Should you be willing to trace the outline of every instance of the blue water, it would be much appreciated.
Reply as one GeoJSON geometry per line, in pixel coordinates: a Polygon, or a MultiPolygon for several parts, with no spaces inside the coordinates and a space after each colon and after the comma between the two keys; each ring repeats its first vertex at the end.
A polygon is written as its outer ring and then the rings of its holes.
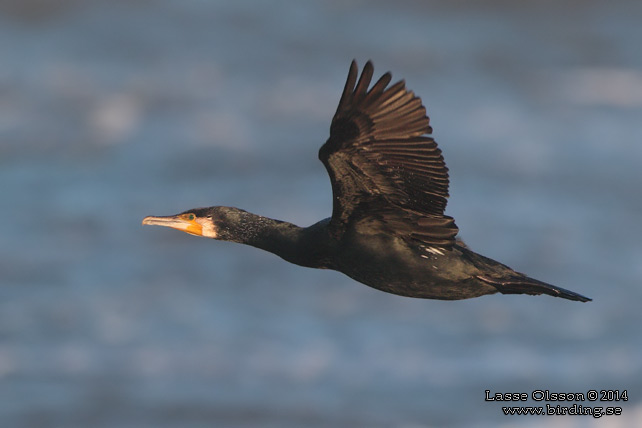
{"type": "Polygon", "coordinates": [[[642,420],[642,246],[642,213],[640,121],[642,114],[642,3],[635,1],[539,2],[305,2],[282,1],[260,4],[231,1],[42,2],[13,0],[0,5],[0,418],[3,427],[225,427],[633,426],[642,420]],[[594,298],[586,304],[545,297],[495,295],[462,302],[421,301],[380,293],[334,272],[303,269],[252,248],[141,226],[143,216],[171,214],[199,206],[228,205],[307,226],[331,214],[331,192],[326,173],[317,156],[342,89],[350,59],[373,59],[377,74],[390,70],[423,98],[451,172],[451,198],[448,208],[470,247],[533,276],[594,298]],[[623,406],[622,416],[504,417],[499,403],[484,402],[484,390],[500,392],[628,390],[628,402],[595,404],[623,406]]]}

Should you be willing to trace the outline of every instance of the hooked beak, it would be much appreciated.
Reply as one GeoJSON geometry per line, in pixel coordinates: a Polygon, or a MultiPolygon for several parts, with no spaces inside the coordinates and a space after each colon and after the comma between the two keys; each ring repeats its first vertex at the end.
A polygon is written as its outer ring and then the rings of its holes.
{"type": "Polygon", "coordinates": [[[202,224],[198,222],[198,217],[191,215],[192,219],[190,221],[190,215],[182,214],[172,216],[148,216],[143,219],[142,224],[145,225],[155,225],[173,228],[196,236],[203,236],[203,228],[202,224]]]}

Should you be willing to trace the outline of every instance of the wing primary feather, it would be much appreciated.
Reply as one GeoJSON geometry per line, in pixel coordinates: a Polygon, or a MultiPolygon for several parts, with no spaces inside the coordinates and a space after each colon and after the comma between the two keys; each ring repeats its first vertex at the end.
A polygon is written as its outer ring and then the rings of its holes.
{"type": "Polygon", "coordinates": [[[401,80],[389,88],[383,93],[381,98],[377,104],[380,112],[387,106],[406,94],[405,89],[405,80],[401,80]]]}
{"type": "Polygon", "coordinates": [[[337,112],[346,105],[348,98],[352,96],[352,94],[356,81],[358,73],[358,67],[355,59],[351,63],[349,70],[348,77],[345,84],[343,92],[338,105],[337,112]]]}
{"type": "Polygon", "coordinates": [[[379,106],[386,111],[393,111],[414,98],[416,96],[410,91],[406,92],[400,91],[399,93],[395,94],[388,99],[379,106]]]}
{"type": "Polygon", "coordinates": [[[372,100],[380,96],[384,92],[385,88],[390,82],[392,78],[391,74],[388,72],[381,76],[381,77],[375,84],[368,93],[364,99],[364,104],[371,104],[372,100]]]}
{"type": "Polygon", "coordinates": [[[358,82],[356,87],[354,91],[355,103],[356,104],[366,96],[367,90],[372,78],[374,70],[371,61],[368,61],[365,65],[358,82]]]}

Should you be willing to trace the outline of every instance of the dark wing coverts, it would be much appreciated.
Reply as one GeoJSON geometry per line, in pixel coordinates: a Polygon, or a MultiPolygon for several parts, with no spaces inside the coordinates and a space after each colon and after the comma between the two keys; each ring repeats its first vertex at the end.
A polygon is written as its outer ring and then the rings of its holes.
{"type": "Polygon", "coordinates": [[[345,87],[331,125],[330,138],[320,149],[319,156],[329,173],[333,192],[333,210],[331,225],[339,231],[349,224],[363,233],[392,233],[407,239],[414,239],[429,245],[450,248],[458,231],[453,218],[443,215],[448,195],[448,173],[440,150],[434,140],[426,135],[432,132],[422,101],[406,88],[403,80],[385,89],[391,81],[391,73],[386,73],[368,90],[373,74],[373,65],[367,62],[357,83],[358,68],[353,60],[345,87]]]}

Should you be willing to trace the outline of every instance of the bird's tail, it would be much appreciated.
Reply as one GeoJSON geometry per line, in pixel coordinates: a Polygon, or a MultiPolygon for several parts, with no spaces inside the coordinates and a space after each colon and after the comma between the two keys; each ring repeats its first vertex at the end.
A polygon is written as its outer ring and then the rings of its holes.
{"type": "Polygon", "coordinates": [[[534,295],[547,294],[555,297],[559,297],[575,301],[587,302],[593,300],[574,292],[529,277],[518,274],[507,278],[494,278],[482,275],[475,276],[480,280],[495,287],[501,294],[525,294],[534,295]]]}

